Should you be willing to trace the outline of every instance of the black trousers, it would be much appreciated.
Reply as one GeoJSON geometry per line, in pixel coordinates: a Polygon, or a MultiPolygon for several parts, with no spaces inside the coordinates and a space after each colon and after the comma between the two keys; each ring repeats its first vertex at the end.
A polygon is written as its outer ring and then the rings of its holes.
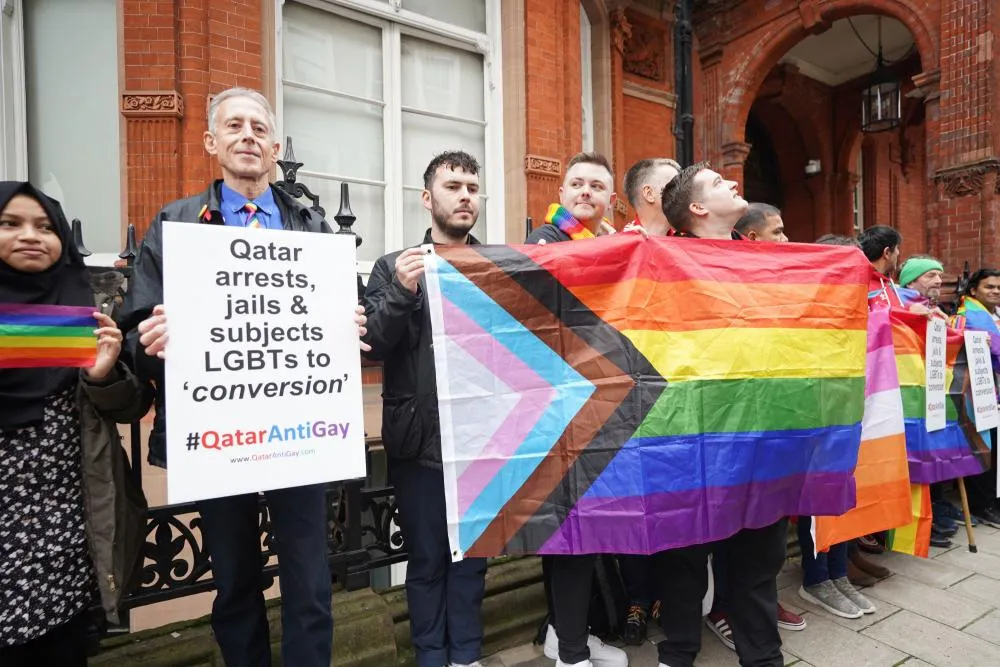
{"type": "Polygon", "coordinates": [[[654,554],[654,569],[660,588],[661,599],[671,601],[661,609],[660,624],[667,638],[658,644],[659,662],[675,667],[692,667],[701,647],[702,601],[707,591],[707,559],[713,548],[724,552],[727,572],[725,598],[741,667],[782,667],[781,642],[777,627],[777,597],[776,578],[784,562],[787,538],[787,518],[762,529],[746,529],[719,543],[699,545],[654,554]]]}
{"type": "Polygon", "coordinates": [[[988,507],[1000,508],[1000,503],[997,499],[997,444],[995,434],[997,430],[990,430],[993,443],[991,454],[991,464],[990,469],[983,473],[965,478],[965,483],[970,509],[973,514],[981,512],[988,507]]]}
{"type": "Polygon", "coordinates": [[[39,667],[43,666],[76,667],[87,667],[87,637],[88,621],[86,612],[82,612],[69,621],[50,630],[43,635],[23,644],[0,648],[0,667],[39,667]]]}
{"type": "MultiPolygon", "coordinates": [[[[299,667],[327,667],[331,662],[333,630],[331,576],[327,554],[327,517],[325,484],[265,491],[276,541],[282,608],[282,662],[299,667]]],[[[262,589],[259,524],[259,504],[257,493],[198,501],[205,545],[210,555],[217,591],[212,610],[211,624],[227,667],[271,667],[269,630],[262,589]]]]}
{"type": "Polygon", "coordinates": [[[596,555],[576,555],[572,556],[542,556],[543,578],[548,605],[550,621],[559,639],[559,657],[562,662],[572,664],[590,659],[590,653],[587,644],[589,633],[589,612],[596,555]]]}
{"type": "Polygon", "coordinates": [[[468,558],[452,563],[449,541],[443,471],[410,461],[390,463],[390,472],[399,509],[399,521],[408,551],[406,586],[411,635],[417,667],[441,667],[450,663],[469,664],[480,659],[483,635],[481,608],[485,590],[486,558],[468,558]]]}

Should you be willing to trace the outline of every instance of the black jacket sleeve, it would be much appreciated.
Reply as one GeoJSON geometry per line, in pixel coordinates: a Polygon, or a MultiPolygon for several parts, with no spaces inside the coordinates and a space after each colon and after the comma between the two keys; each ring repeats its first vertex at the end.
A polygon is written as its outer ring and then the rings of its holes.
{"type": "Polygon", "coordinates": [[[381,257],[376,263],[370,276],[364,298],[364,304],[367,321],[366,327],[368,332],[364,339],[373,349],[364,356],[374,360],[382,360],[386,358],[406,334],[413,311],[422,304],[422,291],[415,294],[406,289],[395,277],[394,262],[396,254],[381,257]]]}
{"type": "Polygon", "coordinates": [[[162,242],[163,211],[155,217],[144,237],[134,264],[133,269],[119,319],[119,326],[125,335],[125,353],[122,357],[131,364],[141,381],[152,380],[156,382],[162,382],[164,372],[163,361],[157,357],[146,354],[135,330],[138,324],[150,316],[155,306],[163,303],[162,242]]]}

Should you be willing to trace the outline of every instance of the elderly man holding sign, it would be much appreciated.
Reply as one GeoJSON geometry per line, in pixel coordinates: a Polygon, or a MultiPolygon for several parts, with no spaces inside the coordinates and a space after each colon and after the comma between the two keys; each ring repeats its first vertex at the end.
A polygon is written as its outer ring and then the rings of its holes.
{"type": "Polygon", "coordinates": [[[209,107],[204,149],[217,158],[223,176],[198,195],[167,204],[152,221],[140,250],[122,314],[122,329],[128,332],[139,377],[152,379],[158,387],[156,420],[150,442],[150,462],[165,467],[168,450],[172,459],[167,491],[171,502],[196,500],[217,589],[211,623],[227,665],[260,667],[271,665],[270,645],[261,582],[258,491],[265,492],[277,545],[282,600],[283,664],[310,667],[329,666],[332,652],[331,577],[328,563],[326,481],[364,475],[363,426],[361,422],[360,369],[355,336],[363,333],[364,316],[356,312],[352,323],[354,240],[332,234],[325,220],[268,182],[279,153],[274,113],[262,94],[246,88],[231,88],[214,97],[209,107]],[[172,408],[168,420],[164,400],[169,393],[172,408]],[[342,290],[341,279],[352,280],[352,290],[342,290]],[[308,238],[291,232],[314,232],[308,238]]]}

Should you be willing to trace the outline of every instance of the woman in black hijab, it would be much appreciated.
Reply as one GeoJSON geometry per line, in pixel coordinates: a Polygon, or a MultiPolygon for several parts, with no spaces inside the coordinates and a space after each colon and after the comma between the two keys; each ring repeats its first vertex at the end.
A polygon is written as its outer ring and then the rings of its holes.
{"type": "MultiPolygon", "coordinates": [[[[87,611],[98,593],[107,616],[116,622],[118,601],[133,572],[143,537],[145,502],[140,491],[128,486],[127,464],[115,424],[139,418],[149,406],[149,394],[118,360],[123,337],[111,317],[94,311],[97,341],[96,361],[88,368],[7,368],[0,357],[0,562],[4,571],[0,579],[0,666],[38,665],[86,666],[87,611]]],[[[72,239],[68,224],[59,204],[25,182],[0,182],[0,305],[95,306],[85,264],[72,239]]]]}

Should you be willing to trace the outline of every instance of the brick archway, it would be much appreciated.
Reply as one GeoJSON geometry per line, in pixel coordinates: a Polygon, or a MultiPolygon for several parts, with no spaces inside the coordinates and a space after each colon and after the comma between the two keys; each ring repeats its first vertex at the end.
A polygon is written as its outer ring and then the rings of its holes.
{"type": "Polygon", "coordinates": [[[721,135],[719,145],[709,147],[713,153],[723,146],[742,141],[742,132],[758,91],[768,74],[783,56],[796,44],[824,25],[845,17],[862,14],[879,14],[896,19],[905,25],[913,36],[924,73],[938,69],[939,41],[928,20],[921,13],[926,10],[910,0],[832,0],[828,2],[811,1],[801,2],[797,10],[793,10],[771,25],[771,30],[757,37],[756,42],[726,54],[724,58],[728,65],[725,69],[729,74],[723,89],[730,92],[721,100],[721,135]],[[740,54],[730,58],[733,52],[740,54]]]}

